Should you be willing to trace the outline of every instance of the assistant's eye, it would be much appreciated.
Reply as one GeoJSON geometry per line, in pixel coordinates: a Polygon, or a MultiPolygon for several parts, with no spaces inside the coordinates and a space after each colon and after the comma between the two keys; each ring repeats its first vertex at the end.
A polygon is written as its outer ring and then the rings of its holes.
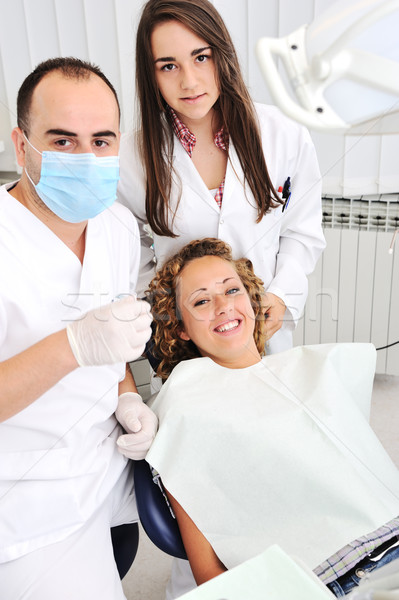
{"type": "Polygon", "coordinates": [[[202,54],[196,57],[196,61],[200,63],[205,63],[207,60],[212,58],[211,55],[202,54]]]}
{"type": "Polygon", "coordinates": [[[163,65],[160,70],[164,72],[168,72],[173,71],[176,67],[177,66],[172,63],[168,63],[168,64],[163,65]]]}

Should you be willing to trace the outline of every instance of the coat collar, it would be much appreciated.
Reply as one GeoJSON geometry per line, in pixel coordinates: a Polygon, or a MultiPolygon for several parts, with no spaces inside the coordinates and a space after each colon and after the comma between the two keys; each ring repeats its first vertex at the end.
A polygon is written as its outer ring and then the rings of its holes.
{"type": "Polygon", "coordinates": [[[183,186],[192,190],[216,212],[221,213],[228,202],[237,186],[243,187],[244,178],[243,171],[233,144],[230,142],[223,197],[222,208],[220,210],[212,195],[198,172],[191,159],[176,137],[174,135],[173,160],[176,172],[174,176],[178,185],[179,177],[183,186]]]}

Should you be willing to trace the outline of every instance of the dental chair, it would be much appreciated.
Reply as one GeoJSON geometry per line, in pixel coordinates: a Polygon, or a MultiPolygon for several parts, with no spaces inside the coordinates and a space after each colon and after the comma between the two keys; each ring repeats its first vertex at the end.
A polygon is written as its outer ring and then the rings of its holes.
{"type": "MultiPolygon", "coordinates": [[[[177,523],[162,486],[159,476],[154,478],[150,465],[144,460],[134,461],[134,486],[139,517],[142,527],[151,541],[162,551],[176,558],[188,559],[186,554],[177,523]]],[[[160,361],[153,355],[153,337],[147,342],[144,355],[155,373],[160,361]]]]}
{"type": "MultiPolygon", "coordinates": [[[[144,460],[134,462],[134,484],[139,517],[143,528],[150,540],[162,551],[174,557],[188,559],[186,554],[178,526],[159,479],[154,481],[150,465],[144,460]]],[[[129,570],[136,556],[139,542],[139,532],[137,523],[133,523],[110,528],[115,560],[120,578],[123,579],[129,570]]]]}
{"type": "Polygon", "coordinates": [[[160,549],[171,556],[183,559],[187,559],[187,557],[176,520],[170,507],[160,481],[159,476],[153,477],[152,471],[150,465],[144,460],[134,462],[134,484],[139,518],[145,532],[152,542],[160,549]]]}
{"type": "Polygon", "coordinates": [[[113,547],[114,556],[120,579],[123,579],[129,570],[136,556],[139,542],[139,532],[137,523],[130,524],[126,524],[114,527],[111,528],[111,536],[113,547]]]}

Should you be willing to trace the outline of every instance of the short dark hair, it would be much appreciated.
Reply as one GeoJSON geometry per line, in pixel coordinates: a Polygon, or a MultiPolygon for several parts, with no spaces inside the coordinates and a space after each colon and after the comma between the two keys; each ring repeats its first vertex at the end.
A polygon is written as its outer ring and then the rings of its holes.
{"type": "Polygon", "coordinates": [[[116,91],[113,86],[97,65],[74,57],[55,57],[42,62],[25,78],[18,92],[17,101],[17,123],[20,128],[27,133],[29,129],[29,115],[33,93],[38,83],[42,80],[44,76],[54,71],[59,71],[64,77],[74,79],[88,79],[92,73],[96,75],[106,83],[113,93],[115,97],[120,115],[120,106],[116,91]]]}

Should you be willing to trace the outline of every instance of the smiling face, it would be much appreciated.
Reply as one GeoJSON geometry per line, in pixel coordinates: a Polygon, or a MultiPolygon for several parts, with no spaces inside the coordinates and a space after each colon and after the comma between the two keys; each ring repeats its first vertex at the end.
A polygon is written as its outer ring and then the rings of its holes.
{"type": "Polygon", "coordinates": [[[184,340],[192,340],[202,356],[208,356],[220,365],[230,368],[243,368],[259,362],[260,356],[253,337],[255,322],[254,312],[248,294],[232,264],[225,260],[215,256],[206,256],[192,261],[181,271],[177,288],[177,303],[182,317],[183,329],[179,336],[184,340]]]}
{"type": "Polygon", "coordinates": [[[151,43],[155,72],[155,78],[161,94],[168,105],[174,109],[182,121],[190,128],[190,122],[210,117],[212,108],[219,96],[219,89],[217,83],[215,65],[212,56],[212,50],[208,43],[179,22],[171,20],[157,25],[152,32],[151,43]]]}

